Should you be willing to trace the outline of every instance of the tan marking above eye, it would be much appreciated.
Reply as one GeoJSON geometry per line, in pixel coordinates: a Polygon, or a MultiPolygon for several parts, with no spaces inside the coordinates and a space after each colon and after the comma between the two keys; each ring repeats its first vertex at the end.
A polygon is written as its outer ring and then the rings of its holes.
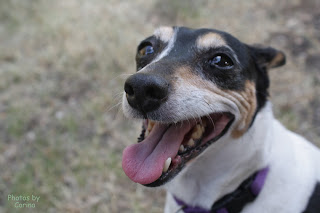
{"type": "Polygon", "coordinates": [[[162,26],[162,27],[157,28],[154,32],[154,34],[156,37],[157,38],[164,42],[169,42],[169,41],[174,34],[174,29],[171,27],[162,26]]]}
{"type": "Polygon", "coordinates": [[[208,33],[199,37],[196,42],[196,45],[198,49],[205,49],[215,47],[226,46],[226,42],[225,41],[220,35],[216,33],[211,32],[209,33],[208,33]]]}

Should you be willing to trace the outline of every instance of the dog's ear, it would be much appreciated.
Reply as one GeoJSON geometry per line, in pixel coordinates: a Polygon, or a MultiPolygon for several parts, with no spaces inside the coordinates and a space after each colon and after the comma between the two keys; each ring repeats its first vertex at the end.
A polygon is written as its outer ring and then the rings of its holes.
{"type": "Polygon", "coordinates": [[[286,60],[285,54],[281,51],[278,50],[271,47],[264,47],[260,45],[247,45],[249,49],[250,53],[257,64],[263,68],[269,69],[271,68],[275,68],[281,66],[285,64],[286,60]]]}

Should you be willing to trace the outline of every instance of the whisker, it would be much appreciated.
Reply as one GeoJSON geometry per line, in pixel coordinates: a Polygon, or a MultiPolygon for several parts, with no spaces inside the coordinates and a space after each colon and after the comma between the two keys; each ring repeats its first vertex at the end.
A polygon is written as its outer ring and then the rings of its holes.
{"type": "Polygon", "coordinates": [[[119,101],[119,102],[109,107],[106,111],[109,112],[115,108],[117,107],[121,108],[118,106],[122,104],[122,101],[119,101]]]}

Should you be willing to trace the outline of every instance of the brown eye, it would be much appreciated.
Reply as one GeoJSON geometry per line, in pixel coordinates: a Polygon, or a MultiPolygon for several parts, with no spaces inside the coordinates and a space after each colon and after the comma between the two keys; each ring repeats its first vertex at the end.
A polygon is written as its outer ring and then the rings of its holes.
{"type": "Polygon", "coordinates": [[[233,62],[227,55],[223,54],[219,54],[217,55],[210,60],[209,61],[210,66],[212,66],[224,68],[230,68],[234,65],[233,62]]]}
{"type": "Polygon", "coordinates": [[[150,45],[148,45],[139,50],[139,55],[143,56],[153,54],[154,52],[154,50],[152,46],[150,45]]]}

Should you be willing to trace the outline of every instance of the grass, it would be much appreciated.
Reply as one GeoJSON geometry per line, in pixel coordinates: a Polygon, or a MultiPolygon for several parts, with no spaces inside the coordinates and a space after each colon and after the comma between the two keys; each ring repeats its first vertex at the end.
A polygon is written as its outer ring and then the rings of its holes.
{"type": "Polygon", "coordinates": [[[310,54],[318,54],[320,43],[316,36],[312,23],[298,22],[297,28],[307,29],[303,35],[314,44],[304,51],[305,56],[297,56],[290,53],[292,45],[288,45],[281,40],[271,37],[276,32],[281,32],[296,36],[302,36],[290,27],[283,29],[287,22],[293,18],[300,20],[299,14],[306,15],[297,2],[285,4],[275,7],[275,1],[246,1],[235,4],[231,1],[164,1],[154,0],[150,1],[82,0],[55,1],[43,0],[0,0],[0,113],[0,166],[2,170],[0,174],[0,212],[162,212],[164,192],[160,190],[151,191],[128,180],[121,168],[121,154],[124,147],[134,142],[141,124],[124,119],[119,106],[125,78],[131,73],[135,72],[134,58],[136,45],[159,25],[184,25],[192,27],[211,27],[231,32],[246,43],[263,43],[276,46],[286,51],[288,58],[288,66],[271,72],[271,94],[276,116],[291,129],[305,136],[319,145],[319,124],[314,122],[313,116],[319,106],[320,81],[314,81],[318,73],[304,72],[306,57],[310,54]],[[14,203],[7,200],[8,194],[21,195],[40,195],[40,200],[35,209],[18,209],[13,207],[14,203]],[[299,8],[295,11],[296,17],[287,16],[284,11],[293,6],[299,8]]]}

